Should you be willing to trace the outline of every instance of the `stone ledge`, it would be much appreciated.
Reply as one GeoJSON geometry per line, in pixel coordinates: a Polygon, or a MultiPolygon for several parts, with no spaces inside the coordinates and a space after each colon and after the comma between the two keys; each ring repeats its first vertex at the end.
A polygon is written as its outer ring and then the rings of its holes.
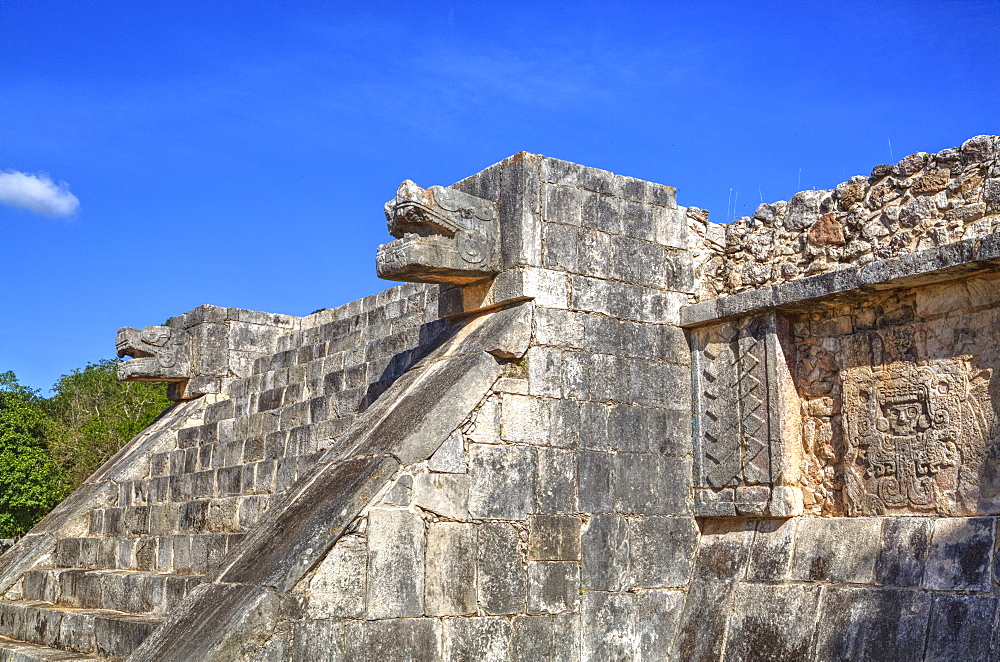
{"type": "Polygon", "coordinates": [[[851,293],[881,291],[906,288],[959,278],[976,273],[1000,268],[1000,235],[989,235],[981,238],[965,240],[895,258],[825,273],[756,290],[750,290],[712,300],[684,306],[680,310],[682,326],[687,328],[699,326],[746,314],[807,305],[851,293]]]}

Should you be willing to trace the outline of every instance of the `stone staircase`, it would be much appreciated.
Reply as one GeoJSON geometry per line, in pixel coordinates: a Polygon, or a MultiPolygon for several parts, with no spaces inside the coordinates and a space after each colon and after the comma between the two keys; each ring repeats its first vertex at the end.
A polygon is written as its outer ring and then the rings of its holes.
{"type": "Polygon", "coordinates": [[[422,317],[422,304],[408,301],[422,290],[410,286],[394,290],[362,301],[364,309],[324,311],[309,328],[289,330],[278,338],[277,352],[255,359],[249,375],[233,380],[228,394],[203,396],[178,407],[144,433],[160,439],[138,448],[133,464],[115,478],[98,480],[108,497],[75,515],[78,522],[70,535],[57,535],[50,553],[40,556],[0,598],[0,661],[126,660],[161,622],[233,551],[267,511],[325,452],[339,433],[420,355],[419,346],[430,333],[422,317]],[[381,326],[369,325],[373,317],[381,317],[381,326]]]}

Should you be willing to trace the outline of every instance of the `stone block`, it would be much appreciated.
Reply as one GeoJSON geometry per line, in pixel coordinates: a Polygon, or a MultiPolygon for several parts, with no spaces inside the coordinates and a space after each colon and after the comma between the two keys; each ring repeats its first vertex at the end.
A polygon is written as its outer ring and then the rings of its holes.
{"type": "Polygon", "coordinates": [[[583,226],[597,230],[603,233],[620,234],[621,230],[621,222],[620,201],[610,196],[598,193],[594,193],[584,198],[581,216],[583,226]]]}
{"type": "Polygon", "coordinates": [[[610,407],[606,405],[585,402],[580,404],[580,448],[605,451],[610,449],[608,422],[610,407]]]}
{"type": "Polygon", "coordinates": [[[612,468],[611,456],[608,452],[593,451],[581,451],[576,454],[579,485],[577,497],[577,511],[584,513],[609,513],[612,509],[611,474],[612,468]]]}
{"type": "Polygon", "coordinates": [[[734,590],[733,581],[714,579],[701,579],[691,583],[687,593],[671,657],[672,662],[714,662],[721,659],[725,640],[725,632],[734,590]]]}
{"type": "Polygon", "coordinates": [[[471,486],[469,500],[469,510],[472,517],[483,519],[524,519],[534,508],[536,465],[535,451],[529,447],[501,445],[472,444],[469,449],[471,486]]]}
{"type": "Polygon", "coordinates": [[[577,476],[576,455],[575,451],[556,449],[538,449],[538,476],[536,482],[536,512],[547,514],[576,512],[576,494],[577,476]]]}
{"type": "Polygon", "coordinates": [[[636,609],[636,662],[661,662],[669,659],[671,650],[684,603],[684,592],[675,590],[651,590],[638,593],[636,609]]]}
{"type": "MultiPolygon", "coordinates": [[[[348,630],[345,635],[348,654],[344,657],[345,662],[386,662],[390,660],[405,660],[409,662],[439,662],[443,659],[442,638],[442,622],[436,619],[422,618],[396,619],[363,622],[348,630]]],[[[304,659],[323,659],[320,657],[304,659]]]]}
{"type": "Polygon", "coordinates": [[[570,311],[538,307],[535,311],[534,323],[535,327],[535,342],[543,345],[570,348],[582,348],[584,337],[584,315],[570,311]]]}
{"type": "Polygon", "coordinates": [[[526,357],[528,378],[529,394],[536,396],[559,398],[562,394],[561,384],[562,380],[562,350],[558,348],[536,345],[529,349],[526,357]]]}
{"type": "Polygon", "coordinates": [[[508,662],[511,637],[511,626],[507,620],[499,617],[476,617],[474,618],[451,619],[444,621],[443,630],[444,646],[442,660],[449,662],[479,661],[486,662],[508,662]]]}
{"type": "Polygon", "coordinates": [[[369,512],[368,518],[369,554],[369,566],[367,592],[367,616],[372,619],[397,618],[422,615],[424,611],[424,524],[420,517],[406,510],[373,508],[369,512]]]}
{"type": "Polygon", "coordinates": [[[554,614],[577,611],[579,603],[580,583],[580,563],[568,561],[528,561],[528,612],[532,614],[554,614]]]}
{"type": "Polygon", "coordinates": [[[647,433],[651,452],[670,457],[683,457],[692,455],[691,415],[690,411],[683,411],[660,409],[647,409],[646,413],[647,433]]]}
{"type": "Polygon", "coordinates": [[[590,400],[598,402],[626,402],[630,400],[629,379],[629,365],[625,357],[602,354],[594,354],[591,358],[589,377],[590,393],[590,400]]]}
{"type": "Polygon", "coordinates": [[[308,578],[304,614],[308,619],[351,618],[363,618],[366,612],[366,582],[368,559],[368,552],[365,544],[354,538],[343,538],[335,545],[308,578]]]}
{"type": "Polygon", "coordinates": [[[470,477],[466,474],[455,474],[427,473],[414,476],[413,502],[416,506],[452,520],[467,520],[469,513],[469,505],[470,477]]]}
{"type": "Polygon", "coordinates": [[[623,405],[616,405],[611,407],[608,418],[608,437],[614,450],[641,453],[649,451],[649,442],[647,436],[646,407],[623,405]]]}
{"type": "Polygon", "coordinates": [[[548,438],[550,426],[550,410],[545,400],[535,397],[516,395],[505,395],[502,403],[500,421],[500,435],[503,440],[512,443],[535,444],[544,445],[548,438]]]}
{"type": "Polygon", "coordinates": [[[472,614],[477,611],[476,576],[476,525],[451,522],[430,523],[427,528],[425,579],[425,611],[428,616],[456,616],[472,614]]]}
{"type": "MultiPolygon", "coordinates": [[[[611,286],[609,282],[601,279],[587,276],[572,276],[571,281],[571,308],[576,311],[580,311],[605,314],[609,314],[609,294],[611,286]]],[[[600,259],[599,253],[602,247],[598,245],[592,248],[595,261],[600,259]]],[[[599,262],[590,266],[603,269],[599,262]]],[[[584,273],[596,273],[585,267],[584,273]]],[[[584,246],[588,244],[587,239],[589,235],[585,234],[584,246]]],[[[609,242],[606,248],[610,249],[609,242]]]]}
{"type": "Polygon", "coordinates": [[[500,435],[502,424],[500,412],[500,396],[492,395],[484,400],[474,414],[473,424],[464,432],[470,441],[475,443],[498,444],[502,442],[500,435]]]}
{"type": "Polygon", "coordinates": [[[701,537],[696,555],[693,577],[702,580],[711,580],[734,581],[743,579],[754,532],[754,524],[753,520],[737,519],[735,520],[708,520],[703,524],[701,537]]]}
{"type": "MultiPolygon", "coordinates": [[[[548,660],[553,650],[553,628],[552,619],[546,616],[517,616],[512,621],[510,656],[510,662],[535,662],[539,660],[548,660]]],[[[561,641],[554,644],[560,648],[566,645],[561,641]]]]}
{"type": "Polygon", "coordinates": [[[636,623],[636,595],[629,593],[609,593],[593,591],[584,591],[582,602],[582,662],[606,662],[610,660],[632,660],[635,655],[636,623]]]}
{"type": "Polygon", "coordinates": [[[543,227],[543,266],[548,269],[576,272],[578,268],[578,261],[577,254],[579,243],[579,228],[571,225],[565,225],[557,223],[545,223],[543,227]]]}
{"type": "Polygon", "coordinates": [[[386,505],[401,507],[409,507],[412,497],[413,476],[410,474],[401,474],[392,485],[384,497],[383,502],[386,505]]]}
{"type": "Polygon", "coordinates": [[[620,354],[623,350],[622,323],[613,317],[597,314],[582,315],[584,330],[584,337],[587,349],[593,352],[614,355],[620,354]]]}
{"type": "Polygon", "coordinates": [[[477,568],[478,583],[477,587],[479,603],[484,611],[491,614],[502,614],[523,613],[526,604],[527,584],[523,555],[520,550],[520,539],[517,530],[512,525],[496,522],[488,522],[478,526],[477,568]]]}
{"type": "Polygon", "coordinates": [[[451,473],[465,473],[467,469],[465,457],[464,437],[460,431],[455,431],[447,438],[428,460],[428,467],[432,472],[451,473]]]}
{"type": "Polygon", "coordinates": [[[556,561],[579,561],[581,557],[581,520],[577,517],[542,515],[536,515],[529,518],[528,559],[533,560],[556,561]]]}
{"type": "Polygon", "coordinates": [[[581,614],[560,614],[551,617],[553,632],[553,650],[549,662],[578,662],[581,658],[581,614]]]}
{"type": "Polygon", "coordinates": [[[681,587],[689,582],[692,564],[700,533],[694,518],[651,516],[634,519],[629,522],[630,572],[630,587],[641,589],[681,587]]]}
{"type": "Polygon", "coordinates": [[[580,226],[583,203],[586,194],[578,189],[568,186],[558,186],[547,184],[542,186],[543,196],[543,219],[552,222],[545,225],[546,229],[553,223],[564,224],[571,226],[580,226]]]}
{"type": "Polygon", "coordinates": [[[746,579],[750,581],[775,582],[784,580],[788,574],[795,539],[796,520],[792,519],[780,520],[772,519],[758,521],[753,538],[746,570],[746,579]]]}
{"type": "Polygon", "coordinates": [[[580,438],[580,403],[574,400],[566,399],[553,399],[548,401],[550,408],[550,427],[547,445],[559,448],[578,448],[580,438]]]}
{"type": "Polygon", "coordinates": [[[624,517],[600,514],[592,516],[582,532],[581,541],[581,554],[582,562],[581,581],[583,590],[604,591],[620,591],[629,589],[630,542],[628,535],[628,523],[624,517]]]}
{"type": "Polygon", "coordinates": [[[724,661],[729,662],[740,662],[757,659],[782,660],[810,660],[811,647],[821,591],[820,586],[751,584],[741,584],[736,588],[730,612],[724,661]]]}
{"type": "Polygon", "coordinates": [[[818,619],[813,660],[846,660],[870,662],[889,660],[896,662],[916,662],[924,659],[925,636],[930,608],[930,596],[919,591],[889,588],[868,589],[864,588],[823,587],[820,615],[818,619]]]}
{"type": "Polygon", "coordinates": [[[796,536],[795,550],[788,578],[796,580],[842,582],[851,583],[871,583],[874,579],[875,565],[881,533],[881,518],[840,518],[836,519],[803,519],[799,521],[796,536]]]}
{"type": "Polygon", "coordinates": [[[613,477],[613,506],[615,512],[631,514],[653,514],[661,512],[659,464],[658,456],[646,453],[619,453],[612,457],[613,477]]]}
{"type": "Polygon", "coordinates": [[[959,660],[966,662],[989,662],[997,659],[998,647],[996,615],[997,609],[997,599],[992,596],[982,596],[937,594],[933,598],[927,636],[927,648],[924,658],[924,662],[952,662],[959,660]]]}
{"type": "Polygon", "coordinates": [[[994,519],[989,518],[943,518],[935,520],[923,580],[923,587],[936,590],[963,590],[986,591],[991,589],[990,555],[993,548],[994,519]]]}
{"type": "Polygon", "coordinates": [[[900,518],[885,518],[882,527],[882,541],[881,550],[876,565],[876,584],[905,587],[916,587],[921,585],[934,521],[921,518],[898,517],[900,518]]]}

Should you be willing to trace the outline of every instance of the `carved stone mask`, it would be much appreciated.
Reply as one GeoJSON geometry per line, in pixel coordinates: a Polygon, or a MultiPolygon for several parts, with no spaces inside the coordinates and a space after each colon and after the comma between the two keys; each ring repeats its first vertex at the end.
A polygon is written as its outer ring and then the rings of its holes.
{"type": "Polygon", "coordinates": [[[119,358],[131,357],[130,360],[120,363],[118,367],[118,379],[125,381],[181,381],[190,377],[190,351],[186,332],[173,329],[168,326],[148,326],[140,330],[130,327],[121,328],[117,333],[116,342],[117,354],[119,358]]]}
{"type": "Polygon", "coordinates": [[[499,230],[495,205],[491,202],[454,189],[435,186],[424,189],[408,180],[401,184],[394,199],[385,204],[388,232],[399,240],[380,246],[377,258],[378,277],[412,282],[467,283],[487,278],[499,271],[499,230]]]}

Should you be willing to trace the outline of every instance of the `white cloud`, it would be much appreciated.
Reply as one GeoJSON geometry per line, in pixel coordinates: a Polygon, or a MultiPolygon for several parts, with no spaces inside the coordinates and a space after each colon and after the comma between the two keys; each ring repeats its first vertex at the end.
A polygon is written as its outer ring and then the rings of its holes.
{"type": "Polygon", "coordinates": [[[0,204],[3,204],[28,210],[35,213],[53,217],[66,217],[75,214],[80,208],[79,199],[69,191],[69,185],[64,182],[53,182],[46,172],[35,175],[11,170],[0,173],[0,204]]]}

